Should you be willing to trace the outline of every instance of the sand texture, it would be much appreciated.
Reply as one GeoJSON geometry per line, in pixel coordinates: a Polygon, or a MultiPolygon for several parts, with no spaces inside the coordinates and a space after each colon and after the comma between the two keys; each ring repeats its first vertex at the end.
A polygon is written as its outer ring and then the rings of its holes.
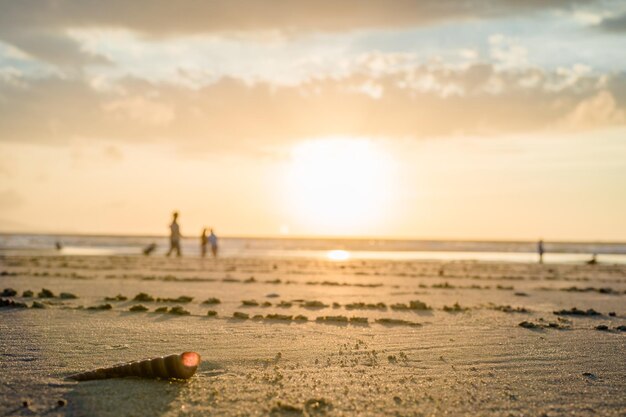
{"type": "Polygon", "coordinates": [[[45,256],[19,254],[4,254],[0,259],[0,290],[12,288],[18,294],[5,293],[0,313],[0,415],[141,416],[213,415],[238,416],[364,415],[423,416],[436,415],[531,416],[622,416],[626,415],[626,330],[626,293],[626,266],[602,265],[548,265],[481,262],[326,261],[322,260],[229,259],[209,260],[155,257],[45,256]],[[203,361],[194,377],[184,382],[129,378],[78,382],[64,379],[71,374],[117,363],[192,350],[202,354],[203,361]]]}

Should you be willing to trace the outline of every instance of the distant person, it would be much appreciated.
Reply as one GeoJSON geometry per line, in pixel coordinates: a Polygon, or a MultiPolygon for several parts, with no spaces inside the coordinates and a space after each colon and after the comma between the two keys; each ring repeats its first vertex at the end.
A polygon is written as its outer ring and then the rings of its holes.
{"type": "Polygon", "coordinates": [[[57,251],[61,251],[63,248],[63,246],[60,241],[56,241],[55,243],[55,247],[57,251]]]}
{"type": "Polygon", "coordinates": [[[597,260],[597,256],[595,252],[594,254],[593,252],[592,257],[589,261],[585,262],[589,265],[596,265],[598,261],[597,260]]]}
{"type": "Polygon", "coordinates": [[[180,243],[181,235],[179,226],[177,222],[178,216],[178,212],[173,212],[173,219],[170,225],[170,248],[166,255],[169,257],[172,251],[176,250],[177,257],[180,257],[181,255],[180,243]]]}
{"type": "Polygon", "coordinates": [[[539,263],[543,263],[544,245],[544,244],[543,240],[539,240],[538,244],[537,245],[537,249],[539,256],[539,263]]]}
{"type": "Polygon", "coordinates": [[[201,256],[204,258],[206,255],[208,241],[207,232],[207,228],[204,228],[201,235],[200,239],[201,251],[201,256]]]}
{"type": "Polygon", "coordinates": [[[208,238],[211,245],[211,249],[213,257],[216,258],[218,253],[218,239],[216,235],[214,233],[213,229],[211,229],[209,238],[208,238]]]}
{"type": "Polygon", "coordinates": [[[145,256],[149,256],[150,255],[156,250],[157,246],[155,243],[151,243],[143,249],[143,253],[145,256]]]}

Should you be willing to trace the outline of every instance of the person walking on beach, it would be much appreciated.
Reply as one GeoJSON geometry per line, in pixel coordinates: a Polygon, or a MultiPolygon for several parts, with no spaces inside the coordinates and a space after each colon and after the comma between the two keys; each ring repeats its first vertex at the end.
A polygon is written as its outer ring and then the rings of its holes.
{"type": "Polygon", "coordinates": [[[537,245],[537,249],[539,256],[539,263],[543,263],[544,246],[543,241],[544,240],[539,240],[538,244],[537,245]]]}
{"type": "Polygon", "coordinates": [[[177,222],[178,212],[173,212],[173,219],[170,225],[170,248],[166,255],[169,257],[173,250],[176,250],[177,257],[181,257],[180,241],[181,235],[179,226],[177,222]]]}
{"type": "Polygon", "coordinates": [[[218,249],[218,241],[217,237],[214,233],[213,229],[211,229],[209,238],[208,239],[211,245],[211,249],[213,257],[215,258],[217,257],[218,249]]]}
{"type": "Polygon", "coordinates": [[[207,228],[205,228],[202,230],[201,239],[200,237],[201,245],[201,256],[204,258],[206,255],[208,241],[207,232],[207,228]]]}

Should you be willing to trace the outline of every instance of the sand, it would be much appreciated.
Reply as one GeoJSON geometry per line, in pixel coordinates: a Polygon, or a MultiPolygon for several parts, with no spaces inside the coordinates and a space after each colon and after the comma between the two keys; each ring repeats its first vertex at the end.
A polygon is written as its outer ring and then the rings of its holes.
{"type": "Polygon", "coordinates": [[[0,415],[145,416],[206,415],[399,415],[403,416],[454,415],[590,415],[626,416],[626,332],[617,328],[626,325],[626,266],[548,265],[482,262],[327,261],[319,260],[232,259],[209,260],[154,257],[59,256],[7,253],[0,258],[0,289],[14,288],[18,296],[1,297],[28,304],[39,303],[45,308],[0,307],[0,415]],[[70,374],[120,362],[186,351],[197,351],[204,359],[195,376],[186,382],[134,379],[77,382],[64,379],[70,374]],[[141,291],[156,300],[192,296],[193,301],[132,301],[141,291]],[[586,312],[591,309],[600,315],[557,315],[553,312],[575,308],[586,312]],[[37,298],[43,288],[50,290],[56,298],[37,298]],[[125,301],[105,301],[119,294],[129,298],[125,301]],[[168,313],[177,305],[189,315],[168,313]],[[130,312],[130,307],[141,304],[149,310],[130,312]],[[208,298],[219,298],[220,304],[202,304],[208,298]],[[58,298],[60,292],[74,294],[77,298],[58,298]],[[32,290],[35,297],[21,297],[25,290],[32,290]],[[520,327],[521,322],[533,323],[533,328],[520,327]],[[110,304],[111,309],[87,309],[110,304]],[[169,312],[154,312],[161,306],[169,312]]]}

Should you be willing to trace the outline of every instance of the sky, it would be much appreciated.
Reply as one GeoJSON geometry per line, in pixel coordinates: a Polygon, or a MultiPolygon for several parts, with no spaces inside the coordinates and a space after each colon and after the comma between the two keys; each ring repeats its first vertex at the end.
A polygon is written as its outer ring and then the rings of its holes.
{"type": "Polygon", "coordinates": [[[205,226],[224,236],[337,236],[424,239],[571,240],[626,241],[626,2],[609,0],[317,0],[111,1],[77,0],[0,0],[0,232],[32,232],[166,235],[172,211],[179,210],[182,235],[197,236],[205,226]]]}

